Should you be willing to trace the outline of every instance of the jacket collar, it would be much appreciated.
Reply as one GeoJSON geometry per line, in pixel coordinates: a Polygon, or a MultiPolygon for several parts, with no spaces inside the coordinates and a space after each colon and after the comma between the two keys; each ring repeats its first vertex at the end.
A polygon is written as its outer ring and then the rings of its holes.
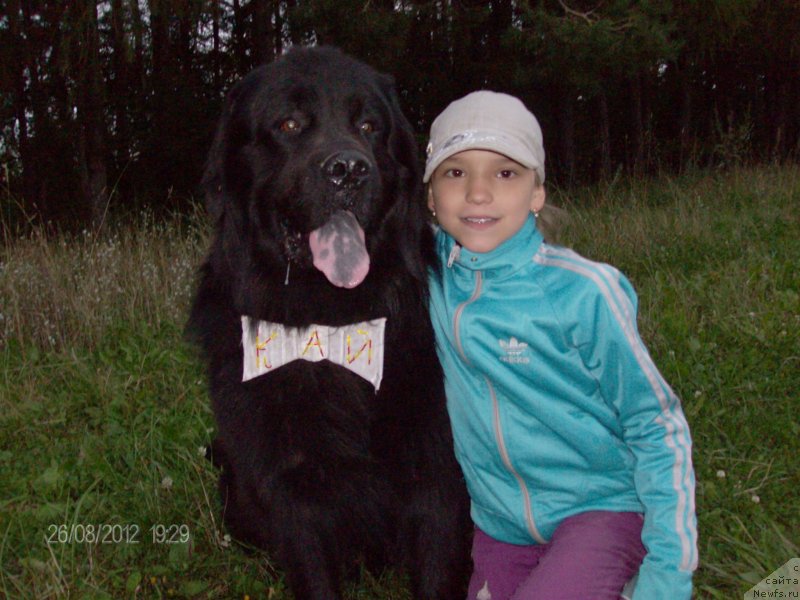
{"type": "Polygon", "coordinates": [[[515,272],[530,262],[544,240],[535,225],[535,218],[531,213],[523,226],[517,233],[490,252],[482,253],[472,252],[462,247],[448,234],[439,228],[437,232],[437,239],[440,258],[443,260],[445,269],[449,268],[466,269],[470,271],[481,271],[490,277],[500,277],[515,272]]]}

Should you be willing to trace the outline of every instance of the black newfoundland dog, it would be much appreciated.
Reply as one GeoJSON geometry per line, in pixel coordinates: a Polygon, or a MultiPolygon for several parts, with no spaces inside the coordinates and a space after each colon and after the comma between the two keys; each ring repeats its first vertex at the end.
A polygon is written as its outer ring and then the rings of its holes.
{"type": "Polygon", "coordinates": [[[432,240],[423,209],[418,159],[412,130],[401,112],[391,80],[333,48],[297,49],[246,76],[229,93],[204,176],[208,207],[215,222],[215,237],[203,269],[189,324],[206,356],[218,436],[213,445],[213,459],[221,469],[220,485],[226,526],[237,539],[267,549],[283,568],[297,600],[339,599],[342,577],[362,561],[372,570],[391,563],[404,565],[410,574],[414,599],[454,599],[463,597],[463,573],[468,559],[466,494],[453,451],[440,371],[427,310],[426,272],[432,262],[432,240]]]}

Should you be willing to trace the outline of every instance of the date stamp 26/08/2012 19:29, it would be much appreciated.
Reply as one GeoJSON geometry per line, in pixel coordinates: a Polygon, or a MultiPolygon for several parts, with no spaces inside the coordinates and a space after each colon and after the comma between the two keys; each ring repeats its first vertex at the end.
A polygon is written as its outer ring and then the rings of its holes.
{"type": "Polygon", "coordinates": [[[62,544],[86,544],[97,545],[120,544],[136,544],[147,542],[154,544],[183,544],[188,543],[191,537],[189,525],[183,524],[154,524],[146,528],[134,523],[63,523],[63,524],[49,524],[43,538],[47,545],[62,544]]]}

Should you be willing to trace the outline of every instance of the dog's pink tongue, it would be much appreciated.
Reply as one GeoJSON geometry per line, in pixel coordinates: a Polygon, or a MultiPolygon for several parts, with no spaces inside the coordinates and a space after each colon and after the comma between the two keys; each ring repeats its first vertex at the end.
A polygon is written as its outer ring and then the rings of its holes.
{"type": "Polygon", "coordinates": [[[359,285],[365,278],[369,270],[370,262],[365,243],[365,234],[353,214],[347,211],[338,211],[321,227],[311,232],[309,240],[314,266],[324,273],[330,282],[338,287],[353,288],[359,285]]]}

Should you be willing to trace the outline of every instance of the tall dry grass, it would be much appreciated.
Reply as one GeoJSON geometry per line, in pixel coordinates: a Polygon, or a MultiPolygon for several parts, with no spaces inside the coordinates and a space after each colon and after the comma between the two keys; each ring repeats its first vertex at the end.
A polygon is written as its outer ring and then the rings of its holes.
{"type": "Polygon", "coordinates": [[[0,348],[13,339],[21,344],[46,349],[94,346],[115,323],[145,322],[157,326],[164,321],[179,323],[185,320],[197,270],[207,245],[208,225],[197,213],[188,220],[156,221],[145,213],[135,224],[114,226],[99,235],[87,229],[78,234],[46,235],[40,228],[17,238],[7,234],[0,250],[0,348]]]}

